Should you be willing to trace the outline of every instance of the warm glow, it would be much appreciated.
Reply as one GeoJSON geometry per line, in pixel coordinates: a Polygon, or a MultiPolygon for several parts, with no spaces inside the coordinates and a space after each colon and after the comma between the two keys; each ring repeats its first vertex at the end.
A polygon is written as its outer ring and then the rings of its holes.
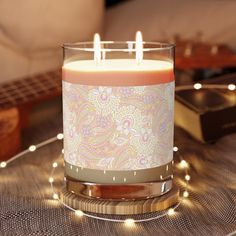
{"type": "MultiPolygon", "coordinates": [[[[126,219],[124,222],[126,226],[131,227],[135,225],[135,222],[139,222],[143,221],[141,220],[135,221],[134,219],[128,218],[130,219],[126,219]]],[[[45,145],[45,144],[42,145],[38,144],[37,146],[33,145],[29,146],[28,150],[32,152],[36,150],[38,145],[38,148],[45,145]]],[[[84,215],[83,211],[79,210],[75,210],[73,208],[69,208],[73,210],[74,210],[74,211],[76,215],[80,217],[84,216],[84,215]]],[[[168,215],[171,216],[175,215],[175,213],[176,213],[174,208],[170,208],[167,212],[168,215]]],[[[4,168],[6,167],[8,162],[2,161],[4,162],[0,162],[0,168],[4,168]]],[[[186,189],[183,193],[183,197],[186,198],[190,197],[189,196],[189,193],[186,189]]],[[[185,160],[181,160],[180,165],[184,166],[188,166],[189,165],[185,160]]],[[[52,198],[56,200],[60,199],[59,198],[59,196],[57,193],[53,193],[52,198]]],[[[191,177],[189,176],[191,175],[186,174],[185,176],[185,180],[189,181],[191,177]]],[[[63,138],[63,137],[63,134],[58,134],[57,136],[58,140],[63,138]],[[58,136],[61,137],[59,139],[58,136]]],[[[57,161],[56,163],[55,161],[52,165],[53,168],[56,168],[58,165],[57,161]]],[[[52,177],[51,177],[48,179],[50,183],[53,183],[54,182],[54,178],[52,177]]],[[[174,151],[178,151],[178,148],[176,147],[173,148],[174,151]]],[[[14,159],[17,159],[21,156],[19,155],[14,159]]],[[[134,171],[134,176],[136,175],[136,171],[134,171]]],[[[184,201],[189,201],[188,199],[184,199],[184,201]]],[[[53,185],[51,185],[52,190],[53,192],[53,185]]],[[[62,153],[64,153],[64,149],[62,149],[62,153]]],[[[114,182],[115,180],[115,175],[113,178],[114,182]]],[[[126,180],[126,178],[124,178],[124,183],[126,180]]],[[[64,177],[64,180],[66,180],[66,177],[64,177]]],[[[53,201],[53,203],[56,203],[56,201],[53,201]]],[[[146,221],[147,220],[142,220],[144,221],[146,221]]],[[[22,157],[23,154],[21,154],[22,157]]],[[[10,159],[9,163],[11,161],[10,159]]],[[[88,194],[91,195],[91,194],[92,193],[88,194]]],[[[55,136],[54,139],[55,141],[55,136]]],[[[49,143],[51,142],[46,142],[49,143]]],[[[172,177],[173,179],[173,174],[172,177]]],[[[155,218],[150,218],[153,219],[155,218]]]]}
{"type": "Polygon", "coordinates": [[[54,162],[52,166],[54,167],[52,168],[56,168],[58,166],[57,162],[54,162]]]}
{"type": "Polygon", "coordinates": [[[36,150],[36,146],[35,145],[31,145],[29,148],[29,151],[32,152],[36,150]]]}
{"type": "Polygon", "coordinates": [[[61,152],[62,152],[63,155],[64,153],[64,149],[63,148],[61,152]]]}
{"type": "Polygon", "coordinates": [[[125,225],[129,227],[132,227],[135,223],[134,219],[126,219],[125,221],[125,225]]]}
{"type": "Polygon", "coordinates": [[[142,34],[139,30],[136,34],[136,44],[135,42],[136,50],[136,60],[138,63],[139,65],[143,59],[143,45],[142,34]]]}
{"type": "Polygon", "coordinates": [[[229,84],[228,87],[228,89],[232,91],[236,89],[236,86],[233,84],[229,84]]]}
{"type": "Polygon", "coordinates": [[[5,168],[7,165],[7,163],[5,162],[1,162],[0,165],[1,168],[5,168]]]}
{"type": "Polygon", "coordinates": [[[173,147],[173,151],[176,152],[178,151],[178,147],[174,146],[176,147],[173,147]]]}
{"type": "Polygon", "coordinates": [[[62,140],[64,136],[62,135],[64,134],[60,133],[57,135],[57,139],[60,140],[62,140]]]}
{"type": "Polygon", "coordinates": [[[53,183],[54,182],[54,178],[52,177],[49,178],[49,183],[53,183]]]}
{"type": "Polygon", "coordinates": [[[175,212],[173,208],[170,208],[167,213],[170,217],[171,216],[175,214],[175,212]]]}
{"type": "Polygon", "coordinates": [[[195,83],[194,86],[195,89],[198,90],[202,88],[202,84],[198,83],[195,83]]]}
{"type": "Polygon", "coordinates": [[[53,199],[55,199],[55,200],[59,199],[59,198],[58,194],[54,193],[53,195],[53,199]]]}
{"type": "Polygon", "coordinates": [[[82,217],[84,215],[83,211],[79,210],[76,210],[75,213],[77,216],[82,217]]]}
{"type": "Polygon", "coordinates": [[[184,168],[182,169],[187,168],[189,167],[189,165],[185,160],[181,160],[179,164],[180,168],[184,168]]]}
{"type": "Polygon", "coordinates": [[[187,198],[189,195],[188,191],[184,191],[183,193],[183,197],[187,198]]]}
{"type": "Polygon", "coordinates": [[[189,177],[191,176],[187,174],[186,176],[185,174],[185,180],[189,181],[191,177],[189,177]]]}
{"type": "Polygon", "coordinates": [[[142,64],[137,64],[136,60],[132,59],[105,59],[99,66],[92,60],[80,60],[69,62],[63,66],[63,69],[70,70],[70,71],[87,72],[123,72],[144,71],[149,71],[147,72],[156,71],[160,71],[173,70],[173,63],[168,61],[160,60],[142,60],[142,64]]]}

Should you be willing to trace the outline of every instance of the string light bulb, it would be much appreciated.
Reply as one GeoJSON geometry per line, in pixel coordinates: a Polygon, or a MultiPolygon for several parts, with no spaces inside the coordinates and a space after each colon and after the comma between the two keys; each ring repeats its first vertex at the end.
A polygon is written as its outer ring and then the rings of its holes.
{"type": "Polygon", "coordinates": [[[56,168],[58,166],[57,162],[54,162],[52,166],[54,167],[52,168],[56,168]]]}
{"type": "Polygon", "coordinates": [[[229,90],[232,91],[236,89],[236,86],[233,84],[229,84],[228,87],[229,90]]]}
{"type": "Polygon", "coordinates": [[[202,88],[202,84],[198,83],[195,83],[193,87],[194,87],[194,89],[198,90],[202,88]]]}
{"type": "Polygon", "coordinates": [[[5,162],[1,162],[0,165],[1,168],[5,168],[7,165],[7,163],[5,162]]]}
{"type": "Polygon", "coordinates": [[[59,198],[58,194],[56,193],[53,194],[53,199],[58,200],[59,198]]]}
{"type": "Polygon", "coordinates": [[[79,210],[76,210],[75,212],[76,216],[82,217],[84,215],[83,211],[79,210]]]}
{"type": "Polygon", "coordinates": [[[184,169],[189,167],[189,165],[185,160],[181,160],[179,164],[180,168],[184,169]]]}
{"type": "Polygon", "coordinates": [[[173,147],[173,151],[176,152],[178,151],[178,147],[174,146],[176,147],[173,147]]]}
{"type": "Polygon", "coordinates": [[[50,177],[48,181],[50,182],[48,183],[53,183],[54,182],[54,178],[52,177],[50,177]]]}
{"type": "Polygon", "coordinates": [[[57,138],[58,140],[62,140],[64,137],[65,136],[61,133],[59,133],[58,135],[57,133],[57,138]]]}
{"type": "Polygon", "coordinates": [[[186,174],[185,176],[185,180],[188,181],[191,179],[190,175],[186,174]]]}
{"type": "Polygon", "coordinates": [[[128,218],[130,219],[126,219],[124,223],[125,223],[126,226],[131,227],[135,224],[135,223],[134,219],[128,218]]]}
{"type": "Polygon", "coordinates": [[[173,216],[175,213],[174,209],[172,208],[170,208],[167,213],[169,216],[173,216]]]}
{"type": "Polygon", "coordinates": [[[187,198],[189,195],[188,191],[186,189],[183,193],[183,197],[187,198]]]}
{"type": "Polygon", "coordinates": [[[32,146],[28,146],[30,147],[28,148],[30,152],[34,152],[36,150],[36,146],[34,145],[30,145],[32,146]]]}

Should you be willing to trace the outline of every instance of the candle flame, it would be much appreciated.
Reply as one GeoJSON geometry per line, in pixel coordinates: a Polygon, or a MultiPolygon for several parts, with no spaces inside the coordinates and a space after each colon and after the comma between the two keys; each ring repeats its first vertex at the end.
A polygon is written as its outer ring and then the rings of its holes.
{"type": "Polygon", "coordinates": [[[142,61],[143,57],[143,46],[142,33],[139,31],[137,31],[136,34],[136,44],[135,42],[136,48],[136,60],[138,63],[138,64],[142,61]]]}
{"type": "Polygon", "coordinates": [[[94,49],[94,59],[96,63],[100,62],[101,60],[101,43],[100,36],[97,32],[94,36],[94,43],[93,41],[94,49]]]}

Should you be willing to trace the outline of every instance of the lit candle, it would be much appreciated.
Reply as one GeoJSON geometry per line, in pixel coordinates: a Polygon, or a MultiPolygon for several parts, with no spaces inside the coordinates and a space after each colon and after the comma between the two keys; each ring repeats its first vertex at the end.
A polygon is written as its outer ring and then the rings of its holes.
{"type": "MultiPolygon", "coordinates": [[[[159,183],[160,195],[171,189],[171,183],[169,179],[172,174],[173,144],[173,118],[174,84],[173,62],[169,59],[145,59],[145,52],[153,52],[144,48],[141,35],[139,32],[134,43],[135,48],[128,46],[124,49],[104,49],[97,35],[95,36],[94,49],[85,48],[85,52],[93,52],[93,59],[80,60],[74,59],[65,60],[63,68],[63,108],[64,130],[64,154],[66,175],[73,180],[98,184],[119,184],[124,186],[135,183],[159,183]],[[135,58],[130,56],[130,51],[135,53],[135,58]],[[126,58],[121,58],[121,53],[126,53],[126,58]],[[101,56],[106,53],[108,56],[106,60],[101,56]],[[109,59],[109,53],[114,53],[113,58],[109,59]]],[[[94,191],[90,188],[88,195],[93,197],[94,191]]],[[[167,47],[166,51],[173,49],[167,47]]],[[[158,47],[157,51],[163,49],[158,47]]]]}

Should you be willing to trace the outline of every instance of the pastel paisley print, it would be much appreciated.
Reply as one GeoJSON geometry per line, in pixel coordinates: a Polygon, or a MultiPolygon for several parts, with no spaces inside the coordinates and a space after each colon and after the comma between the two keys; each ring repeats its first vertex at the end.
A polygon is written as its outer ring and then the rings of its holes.
{"type": "Polygon", "coordinates": [[[88,168],[106,170],[134,170],[151,168],[163,165],[169,162],[173,159],[173,134],[174,90],[174,82],[149,86],[115,87],[78,85],[63,81],[63,112],[64,134],[64,151],[65,159],[68,163],[79,166],[88,168]]]}

